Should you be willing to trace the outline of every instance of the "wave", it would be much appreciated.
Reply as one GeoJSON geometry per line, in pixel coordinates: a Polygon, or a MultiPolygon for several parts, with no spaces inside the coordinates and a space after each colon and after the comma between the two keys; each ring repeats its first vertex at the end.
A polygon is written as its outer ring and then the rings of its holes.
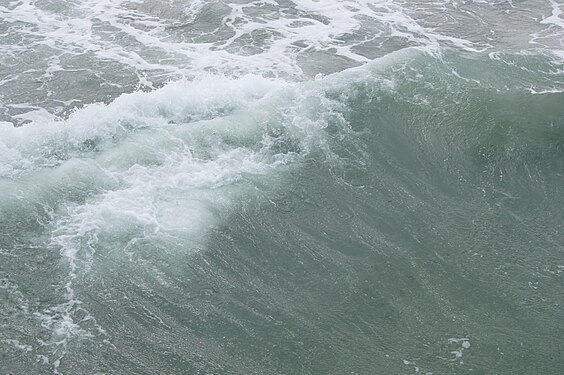
{"type": "Polygon", "coordinates": [[[209,248],[209,235],[247,205],[270,204],[277,209],[318,199],[312,195],[298,198],[300,202],[278,198],[300,171],[315,169],[323,176],[311,181],[351,189],[359,193],[354,215],[366,216],[383,225],[398,225],[419,207],[454,205],[450,213],[469,208],[454,202],[462,196],[503,192],[508,200],[515,195],[504,181],[552,196],[559,190],[552,184],[554,168],[563,168],[561,154],[564,143],[564,114],[562,82],[554,78],[554,61],[548,54],[509,54],[480,59],[449,51],[433,54],[414,48],[395,52],[362,66],[308,82],[294,83],[254,76],[231,79],[206,76],[195,81],[179,80],[156,90],[123,95],[109,104],[92,104],[74,112],[66,119],[32,123],[19,127],[6,123],[1,125],[0,223],[10,229],[17,222],[13,237],[2,236],[0,246],[14,253],[25,244],[60,254],[67,271],[55,281],[59,301],[27,315],[34,316],[51,336],[40,347],[21,343],[28,351],[54,349],[45,353],[55,369],[76,340],[108,340],[105,329],[89,311],[81,297],[92,283],[101,284],[119,268],[123,273],[168,289],[174,289],[176,270],[188,256],[209,248]],[[384,204],[367,203],[364,211],[358,204],[385,195],[401,209],[384,204]],[[539,95],[534,90],[558,88],[554,93],[539,95]],[[536,67],[523,74],[525,66],[536,67]]]}

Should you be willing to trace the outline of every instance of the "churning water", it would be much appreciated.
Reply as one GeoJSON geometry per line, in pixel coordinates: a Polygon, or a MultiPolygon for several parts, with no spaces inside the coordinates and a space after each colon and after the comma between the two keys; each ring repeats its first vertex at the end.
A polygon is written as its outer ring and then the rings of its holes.
{"type": "Polygon", "coordinates": [[[0,0],[0,374],[562,374],[564,367],[564,5],[554,0],[372,0],[262,0],[0,0]]]}

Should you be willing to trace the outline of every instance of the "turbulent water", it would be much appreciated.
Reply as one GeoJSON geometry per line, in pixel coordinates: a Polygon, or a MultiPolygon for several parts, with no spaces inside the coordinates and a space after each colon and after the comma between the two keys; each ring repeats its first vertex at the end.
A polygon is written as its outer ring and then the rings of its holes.
{"type": "Polygon", "coordinates": [[[563,374],[564,363],[564,4],[555,0],[262,0],[0,0],[0,374],[563,374]]]}

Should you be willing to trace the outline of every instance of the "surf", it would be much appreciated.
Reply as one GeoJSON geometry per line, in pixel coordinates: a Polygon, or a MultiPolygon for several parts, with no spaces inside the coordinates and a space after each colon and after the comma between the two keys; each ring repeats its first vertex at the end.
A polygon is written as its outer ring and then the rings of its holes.
{"type": "MultiPolygon", "coordinates": [[[[101,345],[105,353],[128,351],[120,344],[119,327],[105,317],[93,296],[102,291],[115,295],[123,285],[123,304],[109,302],[133,327],[138,319],[152,326],[183,331],[183,321],[172,312],[187,306],[195,314],[225,288],[252,285],[253,274],[230,275],[237,266],[254,268],[262,283],[257,294],[285,312],[282,302],[266,293],[280,283],[283,294],[293,289],[279,275],[291,276],[278,265],[260,272],[261,259],[282,259],[294,266],[297,258],[314,268],[317,282],[323,274],[316,261],[333,271],[346,287],[348,266],[368,258],[379,262],[390,257],[400,269],[411,261],[409,270],[424,295],[453,300],[448,291],[435,292],[426,271],[428,263],[465,273],[445,260],[458,249],[453,239],[439,245],[448,235],[463,244],[473,232],[488,244],[491,229],[475,224],[497,205],[500,211],[516,219],[540,223],[513,200],[525,192],[556,199],[558,177],[549,172],[561,166],[562,93],[537,94],[559,85],[552,72],[556,65],[553,54],[510,54],[476,57],[448,50],[409,47],[363,65],[300,83],[253,75],[236,78],[209,76],[171,82],[158,89],[124,94],[108,104],[96,103],[80,108],[65,118],[34,121],[19,127],[3,122],[0,143],[2,162],[1,198],[2,248],[16,258],[21,248],[43,255],[51,270],[47,302],[24,301],[22,292],[30,282],[23,276],[12,276],[4,289],[42,340],[39,344],[23,340],[10,343],[31,351],[56,373],[62,364],[82,359],[81,348],[101,345]],[[240,248],[232,244],[250,237],[281,251],[268,237],[280,238],[279,230],[288,230],[310,247],[283,239],[280,243],[305,251],[294,258],[252,246],[240,248]],[[179,303],[166,302],[170,312],[157,303],[154,294],[175,296],[179,303]],[[438,219],[444,214],[468,231],[451,229],[438,219]],[[314,219],[306,209],[314,207],[325,216],[314,219]],[[540,68],[529,74],[520,73],[528,63],[540,68]],[[228,275],[214,277],[221,267],[229,269],[228,275]],[[181,293],[178,285],[200,292],[181,293]],[[484,81],[482,71],[490,71],[492,79],[484,81]],[[143,306],[130,301],[140,294],[143,306]],[[513,105],[526,102],[528,112],[513,105]],[[272,215],[261,219],[261,209],[272,215]],[[258,259],[244,256],[248,250],[258,259]],[[344,217],[349,224],[339,224],[344,217]]],[[[438,313],[456,321],[464,303],[453,302],[438,313]]],[[[313,325],[311,313],[284,312],[298,327],[301,319],[313,325]]],[[[324,306],[329,302],[306,290],[293,292],[324,306]]],[[[360,337],[372,353],[377,351],[365,331],[360,337]]],[[[480,275],[478,261],[470,261],[468,273],[480,275]]],[[[229,320],[231,306],[226,301],[219,314],[229,320]]],[[[276,313],[261,305],[260,320],[276,313]]],[[[227,363],[232,355],[218,350],[220,361],[227,363]]],[[[466,345],[467,339],[453,339],[444,343],[466,345]]],[[[394,322],[395,307],[384,305],[394,322]]],[[[249,323],[232,323],[245,331],[249,323]]]]}

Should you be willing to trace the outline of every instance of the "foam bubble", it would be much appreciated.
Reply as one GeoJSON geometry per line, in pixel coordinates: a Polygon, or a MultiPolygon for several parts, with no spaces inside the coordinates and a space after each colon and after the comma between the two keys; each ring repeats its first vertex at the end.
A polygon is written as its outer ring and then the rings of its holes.
{"type": "Polygon", "coordinates": [[[450,352],[454,357],[453,361],[454,360],[459,360],[460,362],[458,363],[463,364],[462,357],[463,359],[463,352],[471,347],[471,346],[470,342],[468,338],[449,338],[447,343],[452,344],[459,345],[458,349],[455,350],[450,352]]]}

